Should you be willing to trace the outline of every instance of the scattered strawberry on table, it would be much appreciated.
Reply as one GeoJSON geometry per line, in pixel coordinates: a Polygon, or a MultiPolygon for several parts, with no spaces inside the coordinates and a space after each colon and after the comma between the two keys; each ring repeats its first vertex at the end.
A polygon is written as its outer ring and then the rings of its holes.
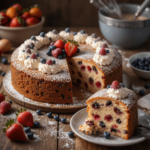
{"type": "Polygon", "coordinates": [[[5,114],[7,112],[11,109],[11,103],[8,101],[2,101],[0,104],[0,112],[1,114],[5,114]]]}
{"type": "Polygon", "coordinates": [[[5,97],[4,92],[1,92],[0,95],[0,103],[5,100],[5,97]]]}
{"type": "Polygon", "coordinates": [[[0,25],[10,27],[16,27],[31,26],[36,24],[41,21],[42,13],[41,9],[36,5],[29,9],[27,8],[28,9],[23,8],[21,4],[14,4],[14,5],[10,7],[5,11],[7,12],[0,12],[0,25]]]}

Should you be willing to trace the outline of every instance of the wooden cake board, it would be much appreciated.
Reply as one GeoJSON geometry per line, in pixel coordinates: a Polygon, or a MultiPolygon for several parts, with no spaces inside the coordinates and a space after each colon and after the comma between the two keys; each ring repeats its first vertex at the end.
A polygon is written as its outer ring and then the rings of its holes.
{"type": "MultiPolygon", "coordinates": [[[[9,96],[11,100],[22,106],[26,108],[37,110],[38,109],[42,109],[40,110],[45,112],[62,113],[74,113],[81,109],[86,107],[86,100],[93,94],[89,92],[85,90],[84,90],[77,86],[78,85],[73,84],[73,104],[52,104],[40,102],[38,102],[34,100],[28,98],[24,96],[15,90],[11,83],[11,71],[9,71],[5,76],[3,80],[3,85],[5,93],[9,96]]],[[[128,88],[130,88],[130,81],[128,76],[124,71],[123,73],[123,81],[124,85],[128,88]]]]}

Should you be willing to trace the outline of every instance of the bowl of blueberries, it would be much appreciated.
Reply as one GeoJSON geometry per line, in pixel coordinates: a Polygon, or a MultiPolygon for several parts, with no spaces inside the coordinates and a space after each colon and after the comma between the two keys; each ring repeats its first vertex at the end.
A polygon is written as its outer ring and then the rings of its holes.
{"type": "Polygon", "coordinates": [[[140,77],[142,78],[149,79],[150,79],[150,52],[140,52],[142,53],[138,53],[134,55],[133,55],[129,58],[129,62],[130,66],[134,72],[136,74],[140,77]]]}

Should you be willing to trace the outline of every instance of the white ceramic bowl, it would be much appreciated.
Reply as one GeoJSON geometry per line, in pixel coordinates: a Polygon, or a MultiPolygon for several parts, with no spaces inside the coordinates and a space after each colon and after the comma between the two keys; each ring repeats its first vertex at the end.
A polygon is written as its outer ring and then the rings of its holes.
{"type": "Polygon", "coordinates": [[[0,26],[0,37],[3,38],[8,39],[11,43],[14,46],[18,46],[23,43],[26,39],[30,38],[33,35],[38,35],[40,32],[43,26],[45,19],[46,18],[42,17],[40,22],[32,26],[20,27],[12,27],[0,26]]]}
{"type": "Polygon", "coordinates": [[[134,55],[133,55],[129,58],[129,62],[130,66],[136,75],[137,75],[142,78],[149,79],[150,79],[150,71],[146,71],[138,69],[132,66],[132,62],[136,59],[139,58],[140,59],[144,57],[146,58],[150,57],[150,52],[140,52],[142,53],[138,53],[134,55]]]}

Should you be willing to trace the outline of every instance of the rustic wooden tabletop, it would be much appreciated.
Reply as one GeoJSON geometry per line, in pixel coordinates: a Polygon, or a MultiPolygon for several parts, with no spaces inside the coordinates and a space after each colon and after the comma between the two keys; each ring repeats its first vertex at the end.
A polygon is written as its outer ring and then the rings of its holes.
{"type": "MultiPolygon", "coordinates": [[[[0,132],[0,146],[0,150],[25,150],[23,149],[30,150],[34,149],[37,150],[62,150],[60,149],[67,150],[121,150],[119,149],[126,150],[149,150],[150,148],[150,140],[147,140],[141,143],[135,145],[122,147],[109,147],[97,145],[87,142],[76,136],[74,138],[70,138],[68,137],[68,133],[71,129],[69,123],[70,120],[73,114],[59,114],[59,118],[65,117],[67,120],[67,124],[62,124],[61,122],[57,122],[53,119],[48,118],[44,112],[41,116],[36,115],[35,111],[33,110],[28,110],[32,112],[35,121],[39,121],[40,123],[40,128],[36,129],[33,128],[32,130],[34,133],[34,139],[32,140],[28,140],[24,143],[20,142],[13,142],[8,139],[7,138],[5,134],[5,133],[0,132]]],[[[123,60],[123,69],[128,75],[130,79],[132,85],[132,89],[136,92],[138,93],[139,90],[143,87],[145,83],[149,83],[150,85],[150,80],[146,80],[142,79],[137,76],[133,72],[129,66],[128,62],[128,58],[132,55],[136,53],[146,51],[150,51],[150,38],[141,48],[134,50],[119,50],[122,56],[123,60]]],[[[16,111],[22,107],[13,102],[11,111],[4,115],[0,115],[0,130],[1,132],[5,124],[8,119],[16,119],[15,114],[16,111]]],[[[8,72],[10,69],[10,58],[13,51],[13,50],[9,52],[2,55],[6,57],[7,58],[9,63],[5,65],[0,62],[1,67],[0,71],[8,72]]],[[[97,35],[101,36],[101,34],[99,28],[88,28],[82,27],[84,28],[71,28],[71,30],[76,31],[83,29],[89,34],[94,33],[92,32],[97,33],[97,35]]],[[[0,91],[3,91],[3,78],[4,77],[0,76],[0,86],[1,90],[0,91]]],[[[44,31],[52,30],[54,28],[44,28],[44,31]]],[[[57,28],[60,32],[63,28],[57,28]]],[[[146,93],[150,93],[150,90],[146,90],[146,93]]],[[[147,110],[143,110],[146,111],[150,116],[150,114],[147,110]]],[[[9,96],[5,98],[9,99],[9,96]]],[[[55,115],[57,114],[52,114],[55,115]]]]}

